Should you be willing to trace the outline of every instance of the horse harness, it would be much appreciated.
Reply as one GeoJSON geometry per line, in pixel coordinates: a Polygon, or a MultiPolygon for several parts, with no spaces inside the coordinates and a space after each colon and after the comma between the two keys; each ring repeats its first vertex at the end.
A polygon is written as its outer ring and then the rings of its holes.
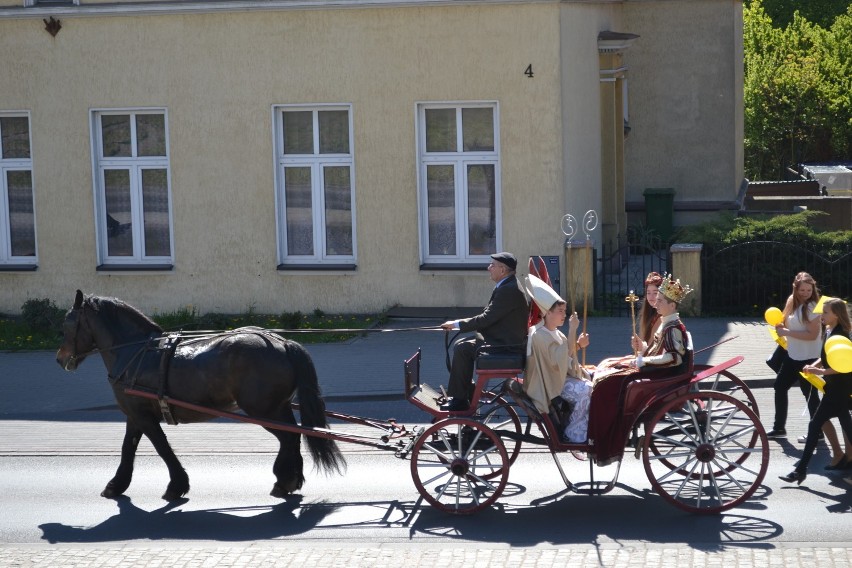
{"type": "Polygon", "coordinates": [[[171,411],[170,405],[164,400],[163,395],[165,394],[171,362],[178,345],[182,339],[180,335],[170,334],[163,341],[160,348],[162,352],[160,360],[158,376],[158,403],[162,414],[164,418],[169,425],[174,425],[178,424],[171,411]]]}
{"type": "Polygon", "coordinates": [[[171,362],[178,346],[183,338],[180,334],[170,334],[163,336],[152,334],[148,339],[142,342],[140,347],[121,368],[118,372],[108,374],[108,380],[112,386],[119,382],[130,388],[139,388],[143,390],[156,391],[158,403],[164,420],[170,425],[178,424],[172,412],[172,408],[166,401],[164,397],[167,393],[169,373],[171,366],[171,362]],[[160,356],[157,368],[156,381],[153,385],[143,379],[143,373],[142,364],[146,353],[159,352],[160,356]]]}
{"type": "MultiPolygon", "coordinates": [[[[179,424],[172,411],[173,406],[168,403],[166,397],[168,391],[169,377],[172,361],[179,344],[189,344],[203,340],[230,335],[237,331],[231,330],[224,333],[212,335],[186,337],[179,333],[170,333],[164,336],[155,334],[151,335],[122,367],[120,372],[108,375],[109,382],[114,385],[119,382],[132,389],[138,389],[156,392],[158,405],[166,424],[173,425],[179,424]],[[142,365],[145,353],[160,352],[157,368],[155,385],[145,380],[142,365]],[[134,371],[128,372],[132,366],[134,371]]],[[[262,329],[248,331],[242,330],[238,333],[252,333],[266,337],[272,336],[277,339],[281,338],[262,329]]]]}

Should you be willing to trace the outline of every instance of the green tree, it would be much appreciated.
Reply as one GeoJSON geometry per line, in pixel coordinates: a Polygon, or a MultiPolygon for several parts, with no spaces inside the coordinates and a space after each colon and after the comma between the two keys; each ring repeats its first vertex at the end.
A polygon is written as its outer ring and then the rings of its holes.
{"type": "Polygon", "coordinates": [[[744,10],[745,81],[744,85],[745,133],[744,141],[746,174],[751,179],[780,179],[787,165],[803,162],[848,159],[852,156],[852,53],[852,6],[827,29],[812,23],[796,12],[784,28],[776,27],[759,0],[753,0],[744,10]]]}
{"type": "MultiPolygon", "coordinates": [[[[762,0],[762,4],[766,13],[777,27],[785,27],[793,20],[793,16],[796,11],[806,19],[824,28],[830,27],[835,18],[847,11],[850,3],[846,0],[809,0],[805,1],[799,0],[762,0]]],[[[744,4],[748,7],[756,0],[745,0],[744,4]]]]}
{"type": "Polygon", "coordinates": [[[827,111],[831,117],[831,130],[830,143],[833,156],[848,160],[852,158],[852,3],[845,14],[837,17],[826,36],[819,62],[822,75],[833,79],[824,83],[821,88],[827,104],[827,111]]]}

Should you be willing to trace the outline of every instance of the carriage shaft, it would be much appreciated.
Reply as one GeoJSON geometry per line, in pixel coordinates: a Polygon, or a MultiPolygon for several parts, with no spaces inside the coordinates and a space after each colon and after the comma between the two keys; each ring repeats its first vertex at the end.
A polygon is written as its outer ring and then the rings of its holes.
{"type": "MultiPolygon", "coordinates": [[[[296,424],[290,424],[282,422],[255,418],[232,412],[214,409],[166,396],[160,397],[155,393],[128,388],[124,392],[130,395],[157,401],[161,400],[166,403],[209,415],[257,425],[266,428],[285,431],[309,436],[325,438],[341,442],[345,442],[394,451],[398,450],[398,444],[393,444],[364,436],[358,436],[323,428],[306,427],[296,424]]],[[[347,415],[339,415],[345,420],[347,415]]],[[[357,419],[351,421],[357,421],[358,417],[349,417],[357,419]]]]}

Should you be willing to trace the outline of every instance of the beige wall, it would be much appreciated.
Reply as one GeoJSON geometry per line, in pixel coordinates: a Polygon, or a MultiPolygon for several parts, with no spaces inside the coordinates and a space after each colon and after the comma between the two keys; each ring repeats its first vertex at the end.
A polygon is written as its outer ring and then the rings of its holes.
{"type": "MultiPolygon", "coordinates": [[[[572,214],[580,221],[588,209],[593,209],[600,213],[602,209],[600,190],[601,182],[600,82],[597,37],[600,31],[618,27],[610,7],[598,8],[589,4],[563,5],[561,15],[562,91],[571,95],[562,98],[564,191],[565,199],[565,211],[572,214]]],[[[592,236],[596,238],[600,230],[592,236]]]]}
{"type": "MultiPolygon", "coordinates": [[[[490,285],[485,272],[422,273],[419,269],[414,105],[419,101],[497,100],[500,112],[504,247],[522,256],[542,251],[541,233],[528,230],[538,224],[541,211],[561,211],[564,199],[558,191],[561,154],[560,93],[559,6],[553,4],[327,11],[296,11],[156,16],[64,18],[61,32],[53,39],[34,20],[0,19],[3,76],[15,79],[0,81],[0,110],[31,111],[39,270],[28,274],[0,273],[0,311],[16,312],[27,297],[50,297],[62,305],[70,303],[74,289],[119,296],[147,311],[168,310],[190,304],[202,311],[242,311],[249,307],[271,312],[298,310],[356,311],[379,310],[392,305],[482,305],[490,285]],[[354,128],[358,265],[357,273],[326,274],[278,273],[276,257],[271,106],[278,103],[352,103],[354,128]],[[165,107],[168,113],[176,269],[170,273],[134,274],[97,274],[89,130],[90,108],[165,107]],[[532,80],[522,73],[531,62],[536,72],[532,80]]],[[[547,234],[559,231],[556,213],[547,234]]],[[[560,238],[547,245],[558,255],[560,238]]]]}
{"type": "MultiPolygon", "coordinates": [[[[294,10],[277,1],[271,11],[212,12],[215,2],[195,14],[146,15],[141,1],[134,15],[95,16],[96,1],[59,9],[63,28],[55,38],[43,30],[44,9],[22,10],[20,1],[0,0],[0,110],[28,110],[31,116],[39,269],[34,273],[0,273],[0,312],[17,312],[25,299],[47,297],[68,305],[75,289],[118,296],[151,313],[191,305],[202,311],[304,311],[357,312],[381,310],[391,306],[482,306],[491,287],[485,271],[420,271],[415,134],[415,104],[436,101],[496,101],[499,105],[503,246],[524,261],[530,254],[562,255],[561,219],[568,212],[580,219],[589,208],[601,212],[601,96],[597,34],[604,29],[641,35],[623,57],[629,67],[631,135],[625,146],[626,200],[641,200],[644,187],[675,187],[678,200],[733,199],[742,177],[742,72],[741,3],[733,0],[479,2],[339,9],[294,10]],[[353,106],[358,268],[354,273],[277,272],[271,106],[292,103],[347,103],[353,106]],[[168,273],[97,273],[89,122],[92,109],[160,107],[168,110],[175,270],[168,273]],[[523,75],[532,63],[534,79],[523,75]]],[[[131,2],[103,9],[118,12],[131,2]]]]}
{"type": "Polygon", "coordinates": [[[734,0],[695,0],[690,2],[670,1],[637,1],[624,3],[625,31],[642,36],[625,55],[629,65],[630,121],[632,129],[626,145],[626,188],[628,201],[642,201],[644,189],[650,187],[673,187],[678,201],[734,200],[743,178],[742,138],[743,134],[742,4],[734,0]]]}

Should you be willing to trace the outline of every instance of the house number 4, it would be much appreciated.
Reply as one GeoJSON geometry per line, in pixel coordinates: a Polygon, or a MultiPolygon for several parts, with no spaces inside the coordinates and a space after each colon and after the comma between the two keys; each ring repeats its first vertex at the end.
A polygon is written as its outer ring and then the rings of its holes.
{"type": "Polygon", "coordinates": [[[525,70],[524,73],[528,78],[533,78],[534,76],[532,66],[530,63],[525,70]]]}

